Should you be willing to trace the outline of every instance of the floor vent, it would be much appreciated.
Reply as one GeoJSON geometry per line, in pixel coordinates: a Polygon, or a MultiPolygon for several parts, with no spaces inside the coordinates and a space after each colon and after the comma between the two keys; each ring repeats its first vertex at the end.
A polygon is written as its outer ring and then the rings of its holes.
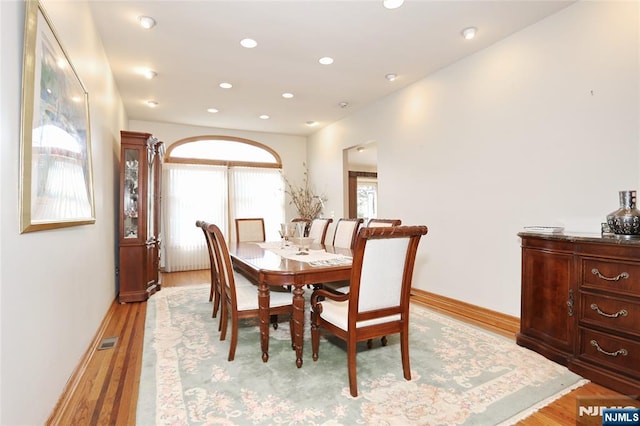
{"type": "Polygon", "coordinates": [[[117,342],[118,337],[107,337],[102,340],[97,350],[101,350],[110,349],[114,348],[117,342]]]}

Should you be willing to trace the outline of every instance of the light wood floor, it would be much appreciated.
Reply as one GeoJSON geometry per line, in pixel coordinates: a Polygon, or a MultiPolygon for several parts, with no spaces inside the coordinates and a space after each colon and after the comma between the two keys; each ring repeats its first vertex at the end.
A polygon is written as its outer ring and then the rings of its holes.
{"type": "MultiPolygon", "coordinates": [[[[58,404],[46,424],[59,425],[135,425],[135,419],[142,354],[144,326],[146,311],[146,303],[134,303],[122,304],[114,303],[97,335],[94,343],[85,356],[85,360],[72,377],[58,404]],[[102,337],[118,336],[116,348],[97,351],[96,348],[102,337]]],[[[581,397],[622,397],[622,395],[600,386],[590,383],[565,396],[519,423],[521,425],[576,425],[576,398],[581,397]]],[[[166,273],[162,275],[162,287],[190,285],[209,281],[209,271],[192,271],[188,272],[166,273]]]]}

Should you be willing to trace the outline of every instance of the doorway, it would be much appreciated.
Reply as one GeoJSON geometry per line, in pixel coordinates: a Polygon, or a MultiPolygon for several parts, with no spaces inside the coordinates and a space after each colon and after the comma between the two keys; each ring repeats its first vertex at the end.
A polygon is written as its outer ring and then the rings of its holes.
{"type": "Polygon", "coordinates": [[[348,178],[347,198],[348,212],[348,217],[353,218],[362,218],[366,220],[377,217],[378,190],[377,157],[377,144],[373,142],[366,144],[353,147],[346,150],[346,174],[348,178]]]}

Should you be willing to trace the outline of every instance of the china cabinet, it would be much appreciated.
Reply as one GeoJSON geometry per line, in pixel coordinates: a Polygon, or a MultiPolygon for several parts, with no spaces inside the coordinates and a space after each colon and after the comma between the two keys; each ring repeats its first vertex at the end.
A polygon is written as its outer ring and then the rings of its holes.
{"type": "Polygon", "coordinates": [[[522,264],[521,329],[517,336],[517,342],[563,365],[586,378],[624,394],[635,395],[640,389],[640,239],[632,238],[628,239],[611,236],[520,233],[522,240],[522,264]]]}
{"type": "Polygon", "coordinates": [[[121,303],[143,301],[161,288],[159,269],[160,230],[161,168],[164,149],[163,143],[148,133],[121,131],[119,233],[119,299],[121,303]]]}

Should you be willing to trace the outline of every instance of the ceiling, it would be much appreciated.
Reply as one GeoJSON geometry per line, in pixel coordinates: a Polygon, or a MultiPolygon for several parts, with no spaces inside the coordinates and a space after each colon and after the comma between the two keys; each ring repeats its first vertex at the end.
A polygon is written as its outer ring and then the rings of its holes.
{"type": "Polygon", "coordinates": [[[407,0],[402,7],[392,10],[383,8],[381,0],[339,1],[310,0],[304,1],[102,1],[90,0],[89,3],[129,119],[298,135],[307,135],[466,56],[470,55],[523,28],[569,5],[573,1],[433,1],[407,0]],[[158,22],[154,28],[145,31],[136,21],[139,15],[151,16],[158,22]],[[466,40],[460,35],[463,29],[472,26],[478,28],[477,35],[473,40],[466,40]],[[242,48],[239,43],[244,38],[253,38],[259,44],[253,49],[242,48]],[[146,67],[158,73],[156,78],[148,80],[139,73],[146,67]],[[332,65],[321,65],[317,60],[326,55],[335,59],[332,65]],[[217,85],[222,82],[233,83],[233,89],[223,89],[217,85]],[[394,82],[384,78],[390,72],[398,75],[394,82]],[[156,108],[147,107],[146,100],[159,102],[156,108]],[[290,100],[281,97],[286,91],[295,94],[290,100]],[[217,113],[206,112],[209,107],[219,109],[217,113]],[[259,119],[262,114],[268,114],[270,119],[259,119]],[[306,124],[311,121],[319,123],[313,127],[306,124]]]}

